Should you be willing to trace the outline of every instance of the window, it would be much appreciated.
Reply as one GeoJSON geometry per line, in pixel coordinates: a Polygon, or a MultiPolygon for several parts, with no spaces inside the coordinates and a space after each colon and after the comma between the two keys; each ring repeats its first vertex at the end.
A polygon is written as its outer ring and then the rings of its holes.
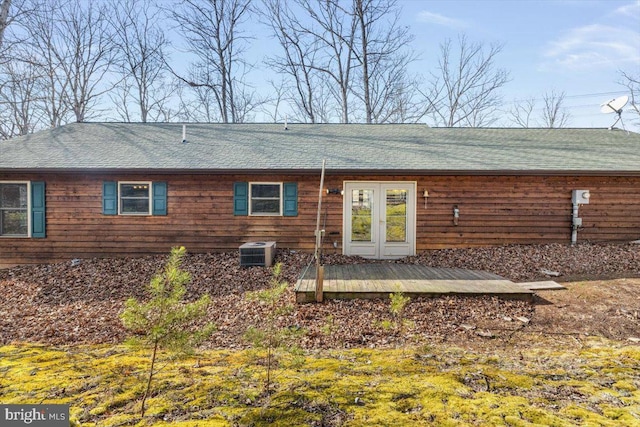
{"type": "Polygon", "coordinates": [[[102,215],[134,215],[143,216],[154,215],[167,216],[167,182],[145,182],[123,181],[119,182],[111,181],[103,181],[102,206],[102,215]]]}
{"type": "Polygon", "coordinates": [[[234,216],[245,216],[249,215],[260,216],[282,216],[287,217],[298,216],[298,184],[294,182],[274,183],[265,183],[233,182],[233,212],[234,216]]]}
{"type": "Polygon", "coordinates": [[[250,215],[276,215],[278,216],[282,214],[282,183],[250,183],[250,215]]]}
{"type": "Polygon", "coordinates": [[[8,182],[6,183],[0,183],[0,236],[25,237],[29,237],[29,184],[25,182],[8,182]]]}
{"type": "Polygon", "coordinates": [[[151,182],[133,182],[131,183],[119,182],[119,213],[122,215],[151,215],[151,205],[150,201],[151,195],[151,182]]]}

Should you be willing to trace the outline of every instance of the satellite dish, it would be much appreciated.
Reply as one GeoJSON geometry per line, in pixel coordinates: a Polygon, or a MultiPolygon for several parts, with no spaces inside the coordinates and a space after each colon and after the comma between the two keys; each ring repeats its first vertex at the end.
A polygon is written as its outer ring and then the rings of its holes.
{"type": "Polygon", "coordinates": [[[601,105],[601,113],[614,113],[621,114],[623,107],[627,104],[629,96],[625,95],[620,97],[613,99],[601,105]]]}
{"type": "Polygon", "coordinates": [[[616,113],[617,117],[616,121],[609,127],[610,131],[620,120],[624,130],[624,125],[621,115],[623,111],[623,107],[627,104],[629,96],[625,95],[613,99],[601,105],[601,113],[616,113]]]}

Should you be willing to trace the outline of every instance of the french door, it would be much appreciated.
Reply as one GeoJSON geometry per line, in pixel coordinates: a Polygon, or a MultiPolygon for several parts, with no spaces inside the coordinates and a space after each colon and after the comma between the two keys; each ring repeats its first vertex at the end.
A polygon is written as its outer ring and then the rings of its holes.
{"type": "Polygon", "coordinates": [[[416,186],[414,182],[345,182],[343,247],[345,255],[359,255],[367,258],[384,259],[398,258],[415,254],[415,210],[416,186]]]}

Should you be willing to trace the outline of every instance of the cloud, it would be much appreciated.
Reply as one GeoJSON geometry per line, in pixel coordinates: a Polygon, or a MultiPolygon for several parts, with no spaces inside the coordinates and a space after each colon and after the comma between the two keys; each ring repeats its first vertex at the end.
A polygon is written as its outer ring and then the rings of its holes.
{"type": "Polygon", "coordinates": [[[640,21],[640,1],[636,1],[635,3],[631,3],[620,7],[614,10],[613,15],[616,16],[620,16],[624,18],[629,18],[635,21],[640,21]]]}
{"type": "Polygon", "coordinates": [[[572,70],[580,70],[612,64],[618,66],[623,63],[640,61],[640,32],[626,28],[599,24],[593,24],[572,29],[557,40],[550,43],[544,55],[547,59],[543,65],[544,69],[561,67],[572,70]]]}
{"type": "Polygon", "coordinates": [[[452,18],[447,17],[443,15],[424,10],[419,13],[417,17],[417,21],[439,25],[455,29],[465,29],[468,25],[464,21],[452,18]]]}

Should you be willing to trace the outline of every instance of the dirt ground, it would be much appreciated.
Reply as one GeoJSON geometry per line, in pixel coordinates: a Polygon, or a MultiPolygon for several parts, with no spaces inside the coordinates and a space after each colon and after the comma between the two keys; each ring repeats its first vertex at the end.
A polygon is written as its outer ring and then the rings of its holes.
{"type": "Polygon", "coordinates": [[[540,331],[546,334],[572,334],[577,337],[584,336],[599,336],[619,340],[626,340],[632,343],[640,343],[640,278],[620,278],[608,280],[585,280],[561,283],[568,289],[556,291],[538,291],[535,306],[535,317],[529,328],[533,331],[540,331]]]}
{"type": "MultiPolygon", "coordinates": [[[[407,307],[405,315],[409,325],[401,336],[389,324],[392,319],[387,300],[328,301],[322,304],[295,305],[293,286],[303,267],[310,259],[309,255],[280,250],[277,259],[283,266],[283,279],[292,284],[284,302],[294,304],[294,309],[280,320],[280,326],[305,330],[302,346],[309,349],[368,347],[381,348],[407,344],[438,342],[460,345],[524,345],[538,335],[564,342],[578,342],[586,336],[599,336],[636,345],[640,339],[640,244],[584,244],[573,247],[559,245],[515,245],[491,248],[431,251],[398,262],[422,264],[437,267],[460,267],[493,272],[516,282],[554,280],[566,286],[566,290],[538,292],[535,303],[502,300],[490,297],[448,297],[415,299],[407,307]],[[554,276],[546,275],[543,271],[554,271],[554,276]]],[[[55,345],[109,343],[121,342],[127,335],[118,317],[128,297],[144,298],[146,284],[165,262],[165,256],[143,258],[91,259],[47,265],[17,267],[0,271],[0,345],[15,342],[35,342],[55,345]]],[[[272,278],[269,268],[239,268],[237,253],[189,254],[183,266],[193,276],[187,292],[189,300],[208,292],[212,299],[208,320],[217,324],[217,330],[208,344],[211,348],[246,348],[249,344],[242,338],[248,327],[261,324],[266,309],[246,299],[247,292],[265,288],[272,278]]],[[[369,262],[363,259],[335,255],[326,257],[326,263],[369,262]]]]}

